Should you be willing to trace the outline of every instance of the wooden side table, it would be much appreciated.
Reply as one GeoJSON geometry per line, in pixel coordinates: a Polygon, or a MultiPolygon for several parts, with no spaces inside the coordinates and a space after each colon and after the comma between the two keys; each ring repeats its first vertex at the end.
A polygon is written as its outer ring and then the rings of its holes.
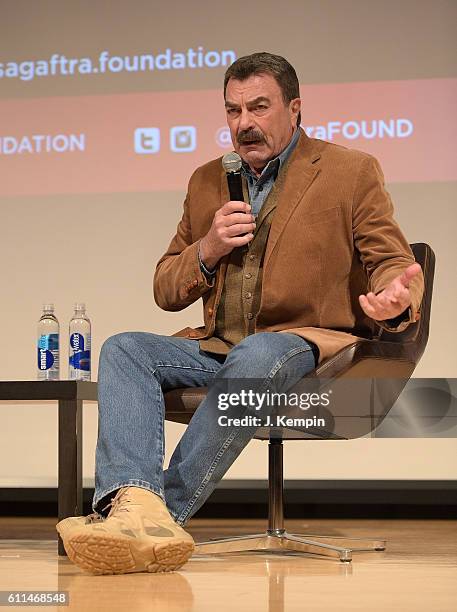
{"type": "MultiPolygon", "coordinates": [[[[0,381],[0,400],[7,401],[54,400],[58,401],[58,521],[70,516],[83,515],[82,460],[82,409],[84,401],[97,401],[97,382],[61,380],[59,381],[0,381]]],[[[58,555],[66,555],[60,536],[58,536],[58,555]]]]}

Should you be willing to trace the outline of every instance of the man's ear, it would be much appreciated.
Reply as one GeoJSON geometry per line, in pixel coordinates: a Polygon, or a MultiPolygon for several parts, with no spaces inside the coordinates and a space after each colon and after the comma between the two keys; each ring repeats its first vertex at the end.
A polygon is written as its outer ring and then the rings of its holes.
{"type": "Polygon", "coordinates": [[[300,113],[301,107],[301,99],[299,98],[294,98],[296,99],[291,100],[289,104],[289,106],[291,114],[291,122],[294,127],[296,127],[298,114],[300,113]]]}

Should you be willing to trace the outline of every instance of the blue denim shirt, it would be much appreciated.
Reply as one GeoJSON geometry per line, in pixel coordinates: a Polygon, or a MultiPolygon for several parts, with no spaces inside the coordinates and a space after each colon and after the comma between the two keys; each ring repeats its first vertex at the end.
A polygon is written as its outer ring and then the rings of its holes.
{"type": "MultiPolygon", "coordinates": [[[[246,162],[243,162],[241,171],[247,182],[251,208],[251,212],[256,218],[259,213],[275,182],[282,164],[288,159],[295,148],[300,135],[301,129],[297,128],[294,133],[291,140],[285,149],[276,157],[268,162],[259,178],[254,174],[246,162]]],[[[210,271],[206,268],[200,258],[200,254],[198,251],[199,262],[201,270],[208,280],[212,280],[216,274],[216,270],[210,271]]]]}

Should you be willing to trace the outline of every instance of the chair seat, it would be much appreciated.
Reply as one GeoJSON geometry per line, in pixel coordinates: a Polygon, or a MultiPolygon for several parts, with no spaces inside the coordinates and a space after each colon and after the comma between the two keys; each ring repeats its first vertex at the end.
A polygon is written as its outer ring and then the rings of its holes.
{"type": "Polygon", "coordinates": [[[164,394],[165,404],[165,418],[171,421],[181,423],[188,424],[199,405],[205,398],[208,391],[208,387],[187,387],[170,390],[164,394]]]}

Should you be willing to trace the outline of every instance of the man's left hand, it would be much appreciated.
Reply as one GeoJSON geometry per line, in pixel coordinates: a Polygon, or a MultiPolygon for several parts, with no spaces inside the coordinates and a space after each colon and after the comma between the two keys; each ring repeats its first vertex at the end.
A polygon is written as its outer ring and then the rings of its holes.
{"type": "Polygon", "coordinates": [[[420,264],[415,263],[406,268],[404,272],[391,281],[389,285],[377,295],[372,292],[365,295],[359,295],[359,301],[361,306],[366,315],[377,321],[382,321],[395,318],[406,310],[411,305],[411,298],[409,290],[409,285],[411,281],[421,270],[420,264]]]}

